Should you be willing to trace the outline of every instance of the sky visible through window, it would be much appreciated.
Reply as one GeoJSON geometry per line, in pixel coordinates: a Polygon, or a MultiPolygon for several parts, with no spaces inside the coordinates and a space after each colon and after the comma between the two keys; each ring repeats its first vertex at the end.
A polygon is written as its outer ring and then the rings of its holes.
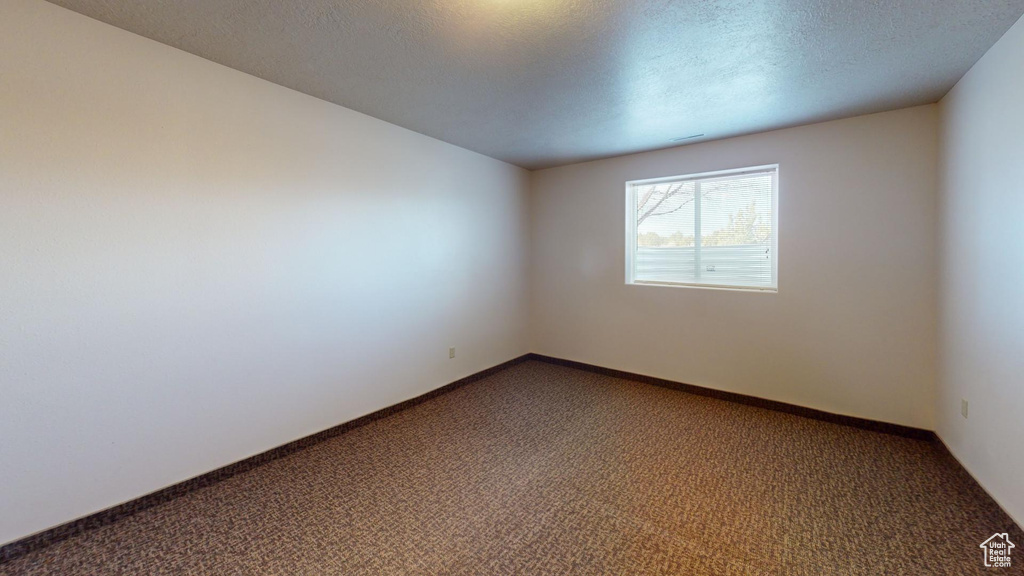
{"type": "MultiPolygon", "coordinates": [[[[701,184],[701,240],[711,240],[717,245],[733,245],[769,242],[771,237],[771,174],[758,174],[749,176],[708,181],[701,184]]],[[[693,245],[696,225],[695,205],[695,181],[642,185],[637,188],[638,245],[642,246],[693,245]]]]}

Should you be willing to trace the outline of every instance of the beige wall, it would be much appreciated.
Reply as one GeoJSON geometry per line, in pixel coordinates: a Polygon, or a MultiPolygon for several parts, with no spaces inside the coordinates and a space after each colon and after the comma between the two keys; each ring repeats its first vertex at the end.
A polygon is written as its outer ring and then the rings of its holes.
{"type": "Polygon", "coordinates": [[[935,105],[909,109],[551,169],[532,174],[531,219],[531,349],[539,353],[856,416],[932,429],[935,372],[937,112],[935,105]],[[779,289],[778,294],[624,285],[624,183],[630,180],[719,170],[780,163],[779,289]]]}
{"type": "Polygon", "coordinates": [[[1017,22],[940,103],[943,135],[941,183],[941,299],[937,431],[953,453],[1019,524],[1024,525],[1024,309],[1024,64],[1024,20],[1017,22]],[[961,398],[969,401],[969,417],[965,420],[960,414],[961,398]]]}
{"type": "Polygon", "coordinates": [[[3,0],[0,14],[0,443],[0,544],[73,519],[387,406],[526,352],[526,171],[251,77],[37,0],[3,0]],[[448,360],[448,346],[457,346],[457,359],[448,360]]]}

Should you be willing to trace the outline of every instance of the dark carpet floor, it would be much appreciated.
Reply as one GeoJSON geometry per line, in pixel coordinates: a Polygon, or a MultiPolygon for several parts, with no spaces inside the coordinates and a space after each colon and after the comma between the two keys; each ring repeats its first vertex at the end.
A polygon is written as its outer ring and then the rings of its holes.
{"type": "MultiPolygon", "coordinates": [[[[538,362],[530,361],[222,482],[0,565],[0,574],[102,575],[107,574],[628,574],[781,574],[786,575],[983,574],[981,541],[1013,524],[938,445],[789,415],[538,362]]],[[[1022,573],[1024,551],[1013,568],[998,573],[1022,573]]],[[[1020,529],[1012,528],[1011,537],[1024,550],[1020,529]]]]}

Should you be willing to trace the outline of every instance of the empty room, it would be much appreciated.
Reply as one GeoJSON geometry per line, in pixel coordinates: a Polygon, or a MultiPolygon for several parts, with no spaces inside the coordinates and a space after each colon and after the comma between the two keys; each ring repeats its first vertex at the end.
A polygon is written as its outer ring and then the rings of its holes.
{"type": "Polygon", "coordinates": [[[1024,0],[710,0],[0,0],[0,575],[925,575],[1024,574],[1024,0]]]}

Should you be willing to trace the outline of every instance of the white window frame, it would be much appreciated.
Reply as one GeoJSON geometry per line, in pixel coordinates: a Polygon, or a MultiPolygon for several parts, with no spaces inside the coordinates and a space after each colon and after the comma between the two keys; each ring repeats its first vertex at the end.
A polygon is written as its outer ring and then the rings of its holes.
{"type": "MultiPolygon", "coordinates": [[[[625,269],[625,281],[627,285],[674,287],[770,293],[778,293],[779,190],[780,167],[778,163],[766,165],[683,175],[634,180],[625,182],[625,269]],[[721,177],[730,177],[750,173],[766,172],[773,171],[772,188],[772,244],[771,248],[772,260],[772,283],[771,287],[723,285],[696,282],[692,283],[638,281],[635,277],[635,258],[637,247],[636,185],[698,180],[705,181],[721,177]]],[[[699,220],[700,201],[697,193],[695,204],[695,210],[698,215],[697,220],[696,237],[700,237],[699,220]]],[[[699,241],[696,251],[699,255],[699,241]]]]}

